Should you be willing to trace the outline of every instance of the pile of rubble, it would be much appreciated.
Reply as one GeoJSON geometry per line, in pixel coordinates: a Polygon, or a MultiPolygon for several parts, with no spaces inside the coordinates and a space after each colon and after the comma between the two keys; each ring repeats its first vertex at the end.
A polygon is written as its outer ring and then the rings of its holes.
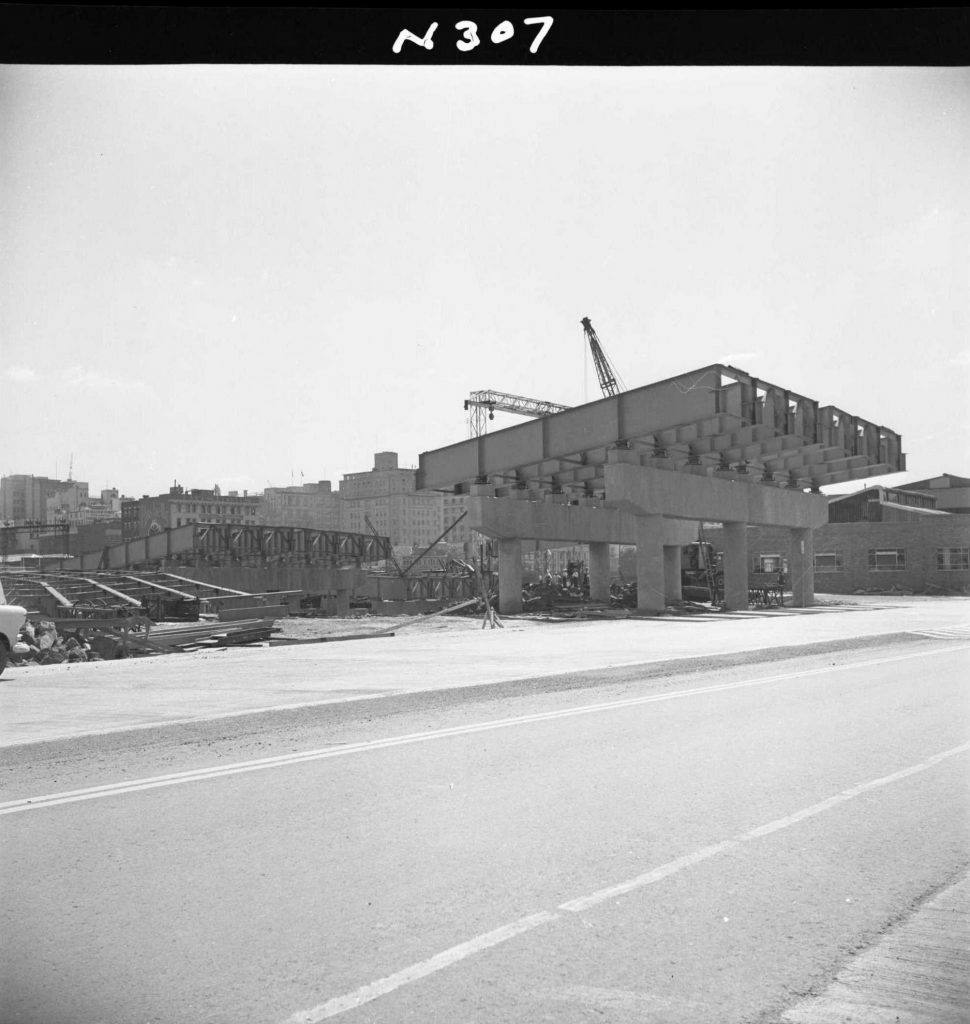
{"type": "Polygon", "coordinates": [[[41,620],[35,625],[28,620],[21,629],[16,643],[10,653],[10,664],[22,666],[36,664],[40,665],[103,660],[102,655],[92,647],[90,640],[85,637],[81,628],[60,634],[53,622],[41,620]]]}

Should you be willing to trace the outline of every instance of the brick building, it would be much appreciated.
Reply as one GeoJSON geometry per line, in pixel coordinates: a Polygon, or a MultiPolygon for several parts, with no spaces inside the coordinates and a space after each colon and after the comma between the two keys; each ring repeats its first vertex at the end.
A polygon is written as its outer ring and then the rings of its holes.
{"type": "MultiPolygon", "coordinates": [[[[961,591],[970,586],[970,516],[935,509],[935,497],[912,484],[904,488],[871,487],[849,495],[833,496],[829,508],[830,522],[816,529],[813,537],[815,589],[818,593],[846,594],[858,591],[900,589],[931,593],[961,591]]],[[[752,586],[776,581],[779,570],[788,573],[790,535],[786,530],[767,527],[748,527],[749,578],[752,586]]],[[[706,539],[712,542],[716,550],[723,550],[723,530],[719,527],[705,528],[706,539]]]]}
{"type": "Polygon", "coordinates": [[[167,494],[152,496],[145,495],[141,499],[124,501],[122,505],[122,536],[127,539],[158,533],[192,523],[204,523],[256,525],[261,497],[244,491],[241,496],[233,490],[224,496],[217,485],[212,489],[186,489],[176,483],[167,494]]]}

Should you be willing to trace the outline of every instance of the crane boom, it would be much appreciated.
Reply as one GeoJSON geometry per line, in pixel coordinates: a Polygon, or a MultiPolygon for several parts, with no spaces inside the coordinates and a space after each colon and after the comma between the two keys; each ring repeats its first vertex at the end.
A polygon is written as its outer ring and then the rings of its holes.
{"type": "Polygon", "coordinates": [[[589,318],[585,317],[581,320],[592,355],[601,389],[605,397],[614,396],[621,390],[622,382],[618,382],[617,376],[604,352],[589,318]]]}
{"type": "Polygon", "coordinates": [[[469,418],[470,436],[479,436],[486,432],[486,419],[492,419],[495,410],[510,412],[525,416],[542,417],[567,410],[569,406],[542,400],[534,399],[489,389],[471,392],[464,404],[465,411],[472,410],[469,418]]]}

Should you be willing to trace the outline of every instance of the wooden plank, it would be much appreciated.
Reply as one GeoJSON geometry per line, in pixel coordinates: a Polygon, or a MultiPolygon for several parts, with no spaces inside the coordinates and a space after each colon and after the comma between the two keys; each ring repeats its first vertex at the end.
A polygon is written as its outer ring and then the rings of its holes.
{"type": "Polygon", "coordinates": [[[258,612],[262,618],[276,619],[289,617],[289,609],[287,605],[260,605],[238,608],[220,609],[218,615],[220,622],[236,621],[253,617],[253,612],[258,612]]]}

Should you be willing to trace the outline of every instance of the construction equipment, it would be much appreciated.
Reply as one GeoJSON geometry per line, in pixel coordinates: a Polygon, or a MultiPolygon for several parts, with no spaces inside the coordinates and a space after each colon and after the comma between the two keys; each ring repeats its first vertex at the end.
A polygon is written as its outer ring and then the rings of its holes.
{"type": "Polygon", "coordinates": [[[494,419],[494,412],[498,410],[533,417],[541,417],[564,411],[570,407],[565,405],[521,396],[489,389],[473,391],[464,402],[464,409],[469,412],[469,436],[474,438],[487,432],[487,421],[494,419]]]}
{"type": "Polygon", "coordinates": [[[626,388],[611,365],[601,345],[589,318],[585,316],[581,321],[591,351],[599,382],[604,397],[614,396],[626,388]]]}
{"type": "Polygon", "coordinates": [[[711,544],[702,539],[681,548],[681,586],[683,600],[715,603],[720,600],[723,593],[723,572],[718,555],[711,544]]]}
{"type": "MultiPolygon", "coordinates": [[[[472,392],[464,402],[464,409],[469,412],[469,437],[477,437],[487,433],[487,422],[493,419],[496,410],[532,417],[542,417],[565,411],[571,407],[563,404],[521,396],[492,389],[483,389],[472,392]]],[[[581,321],[588,340],[601,389],[607,398],[627,389],[607,358],[589,318],[585,317],[581,321]]]]}

